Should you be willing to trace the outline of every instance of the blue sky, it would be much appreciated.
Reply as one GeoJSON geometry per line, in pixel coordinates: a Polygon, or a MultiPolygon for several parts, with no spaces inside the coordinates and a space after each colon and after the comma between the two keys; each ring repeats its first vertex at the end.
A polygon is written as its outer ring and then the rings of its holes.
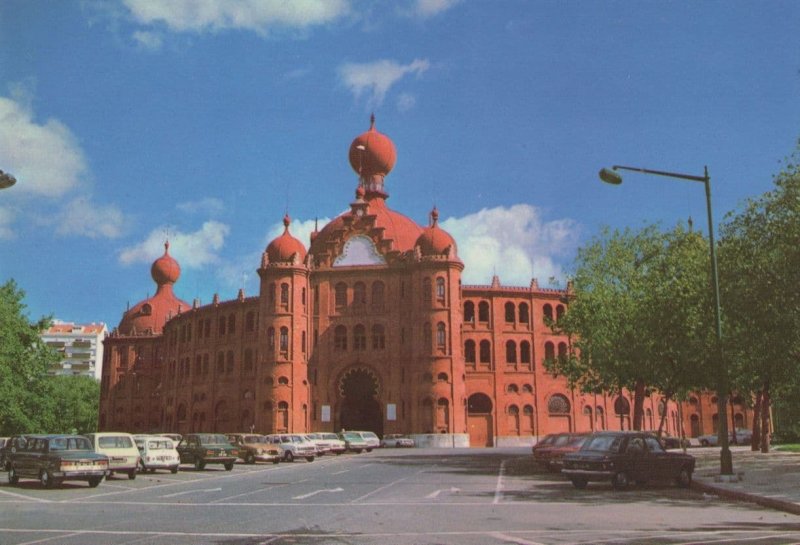
{"type": "Polygon", "coordinates": [[[576,249],[605,225],[621,228],[659,221],[667,227],[693,216],[695,226],[706,229],[703,185],[629,173],[619,188],[600,183],[597,170],[614,163],[697,174],[709,165],[716,223],[745,199],[768,191],[782,159],[794,150],[800,131],[800,4],[796,2],[620,2],[417,0],[390,2],[346,0],[271,1],[179,0],[62,1],[4,0],[0,3],[0,168],[17,176],[18,184],[0,193],[0,282],[13,277],[24,290],[31,320],[47,314],[69,321],[118,323],[124,309],[154,292],[149,270],[167,235],[184,272],[175,290],[185,300],[233,299],[241,286],[248,296],[257,293],[259,257],[289,209],[293,232],[306,243],[315,218],[335,218],[352,199],[357,180],[346,159],[350,141],[369,127],[369,114],[375,111],[378,129],[394,140],[399,160],[387,180],[389,206],[424,224],[434,203],[459,246],[467,283],[488,283],[495,271],[504,284],[527,285],[533,275],[542,283],[570,274],[576,249]]]}

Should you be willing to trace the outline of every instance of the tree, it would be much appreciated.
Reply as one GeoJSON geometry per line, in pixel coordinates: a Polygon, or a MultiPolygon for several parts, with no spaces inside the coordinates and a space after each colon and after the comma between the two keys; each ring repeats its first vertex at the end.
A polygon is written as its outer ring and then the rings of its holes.
{"type": "Polygon", "coordinates": [[[100,384],[93,377],[85,376],[57,376],[49,377],[50,403],[53,409],[51,422],[49,428],[52,433],[70,433],[73,429],[82,434],[96,431],[99,406],[100,384]]]}
{"type": "Polygon", "coordinates": [[[46,423],[49,412],[47,370],[50,365],[58,360],[57,355],[41,341],[40,333],[49,325],[49,318],[44,318],[32,324],[24,315],[25,307],[23,303],[24,294],[12,279],[0,286],[0,401],[0,434],[7,435],[18,433],[40,433],[48,431],[46,423]]]}
{"type": "Polygon", "coordinates": [[[634,393],[634,429],[641,429],[646,388],[654,388],[666,396],[666,400],[683,397],[690,390],[707,387],[711,377],[706,362],[710,360],[714,345],[713,308],[710,303],[708,245],[700,234],[679,227],[663,233],[654,225],[638,231],[605,231],[578,251],[576,271],[573,283],[574,295],[569,311],[555,326],[570,336],[573,350],[569,358],[545,363],[550,370],[566,376],[571,385],[585,391],[618,391],[625,387],[634,393]]]}
{"type": "Polygon", "coordinates": [[[726,330],[725,352],[728,365],[733,371],[734,386],[741,391],[757,392],[755,412],[762,417],[754,422],[753,449],[769,450],[768,425],[770,398],[779,396],[785,400],[797,397],[800,366],[800,235],[800,147],[774,178],[775,188],[761,196],[747,201],[740,212],[728,214],[721,230],[720,253],[721,288],[726,330]]]}

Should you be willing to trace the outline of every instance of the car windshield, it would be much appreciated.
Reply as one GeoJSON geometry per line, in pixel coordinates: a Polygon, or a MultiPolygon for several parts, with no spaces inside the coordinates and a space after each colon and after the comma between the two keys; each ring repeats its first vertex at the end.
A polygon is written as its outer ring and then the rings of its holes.
{"type": "Polygon", "coordinates": [[[545,446],[553,444],[558,436],[556,435],[551,435],[553,434],[545,436],[540,442],[536,443],[540,446],[545,446]]]}
{"type": "Polygon", "coordinates": [[[623,437],[622,436],[608,435],[597,435],[593,436],[590,436],[583,445],[582,450],[588,450],[606,452],[619,452],[623,437]]]}
{"type": "Polygon", "coordinates": [[[553,446],[563,446],[567,444],[570,440],[571,435],[566,434],[562,434],[564,435],[559,435],[554,438],[553,443],[552,441],[553,446]]]}
{"type": "Polygon", "coordinates": [[[348,432],[343,434],[343,437],[349,440],[354,440],[352,439],[359,440],[363,440],[362,436],[356,433],[350,433],[348,432]]]}
{"type": "Polygon", "coordinates": [[[91,445],[87,439],[82,437],[59,437],[51,440],[49,447],[51,451],[72,450],[92,450],[91,445]]]}
{"type": "Polygon", "coordinates": [[[201,444],[229,444],[225,436],[220,434],[203,434],[198,436],[199,440],[201,444]]]}
{"type": "Polygon", "coordinates": [[[332,433],[323,433],[319,434],[323,439],[330,440],[337,440],[338,436],[336,434],[332,433]]]}
{"type": "Polygon", "coordinates": [[[573,436],[568,442],[566,446],[572,447],[576,447],[581,445],[586,441],[587,437],[588,436],[582,435],[578,435],[580,436],[573,436]]]}
{"type": "Polygon", "coordinates": [[[374,439],[372,438],[377,439],[377,435],[375,433],[371,432],[362,432],[362,436],[365,438],[374,439]]]}
{"type": "Polygon", "coordinates": [[[169,439],[160,439],[158,440],[148,440],[147,445],[148,449],[155,450],[169,450],[173,448],[173,442],[169,439]]]}
{"type": "Polygon", "coordinates": [[[248,435],[243,437],[243,442],[246,443],[259,443],[264,442],[264,438],[262,436],[256,435],[248,435]]]}
{"type": "Polygon", "coordinates": [[[296,443],[303,443],[308,441],[303,437],[298,435],[294,435],[290,437],[291,442],[296,443]]]}
{"type": "Polygon", "coordinates": [[[134,445],[132,439],[127,436],[101,436],[98,440],[98,444],[100,448],[111,449],[121,449],[132,448],[134,445]]]}

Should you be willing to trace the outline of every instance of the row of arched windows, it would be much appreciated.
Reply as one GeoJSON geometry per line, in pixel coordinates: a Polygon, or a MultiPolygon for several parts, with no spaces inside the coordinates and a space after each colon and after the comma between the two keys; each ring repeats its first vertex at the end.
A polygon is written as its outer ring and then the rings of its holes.
{"type": "MultiPolygon", "coordinates": [[[[432,304],[434,296],[433,284],[430,277],[425,277],[422,281],[422,295],[423,303],[427,305],[432,304]]],[[[444,277],[437,277],[435,280],[435,297],[436,301],[442,304],[446,301],[446,283],[444,277]]]]}
{"type": "MultiPolygon", "coordinates": [[[[513,302],[509,301],[504,304],[504,317],[506,323],[511,323],[530,324],[530,312],[528,303],[523,302],[516,306],[513,302]]],[[[551,321],[556,321],[562,318],[565,312],[565,307],[560,304],[555,307],[555,311],[550,303],[543,305],[542,309],[543,317],[551,321]]],[[[477,309],[477,321],[483,323],[488,323],[490,320],[490,305],[488,301],[479,301],[477,309]]],[[[465,323],[475,323],[476,319],[476,307],[473,301],[464,301],[463,318],[465,323]]]]}
{"type": "MultiPolygon", "coordinates": [[[[290,284],[286,282],[282,282],[278,287],[275,283],[271,283],[268,289],[268,301],[270,309],[277,310],[288,311],[290,308],[291,299],[290,294],[291,289],[290,284]]],[[[306,304],[306,288],[302,286],[301,293],[301,302],[304,307],[306,304]]]]}
{"type": "MultiPolygon", "coordinates": [[[[206,353],[202,355],[196,355],[193,366],[190,358],[188,357],[181,359],[180,364],[176,366],[176,362],[172,362],[171,366],[179,382],[183,382],[187,380],[192,376],[197,377],[207,377],[210,372],[210,355],[206,353]]],[[[236,369],[234,352],[230,350],[226,352],[218,352],[216,358],[216,364],[214,370],[215,376],[232,375],[236,369]]],[[[243,353],[242,368],[241,370],[243,374],[253,374],[255,371],[255,361],[258,353],[251,348],[246,348],[243,353]]]]}
{"type": "MultiPolygon", "coordinates": [[[[367,329],[363,324],[358,324],[353,327],[351,348],[355,351],[366,350],[369,345],[374,350],[383,350],[386,346],[386,340],[385,327],[381,324],[373,324],[370,330],[370,341],[368,344],[367,329]]],[[[348,334],[347,327],[343,325],[339,325],[334,329],[333,344],[334,351],[344,351],[348,350],[348,334]]]]}
{"type": "MultiPolygon", "coordinates": [[[[236,314],[233,313],[227,316],[221,316],[216,319],[218,336],[232,335],[236,333],[237,326],[236,319],[236,314]]],[[[211,338],[212,318],[202,318],[198,320],[197,329],[197,335],[198,339],[211,338]]],[[[245,316],[245,331],[251,333],[256,331],[257,327],[257,314],[253,311],[248,311],[245,316]]],[[[188,323],[181,326],[180,333],[180,342],[187,342],[191,341],[192,331],[192,324],[188,323]]]]}
{"type": "MultiPolygon", "coordinates": [[[[548,361],[553,361],[556,357],[556,346],[553,342],[547,341],[544,346],[545,352],[544,359],[548,361]]],[[[557,344],[558,352],[558,356],[559,360],[565,360],[568,356],[568,347],[565,342],[561,342],[557,344]]]]}
{"type": "MultiPolygon", "coordinates": [[[[476,363],[476,346],[479,348],[478,353],[478,362],[483,363],[491,363],[491,341],[482,339],[477,346],[475,341],[470,339],[465,341],[464,350],[465,363],[476,363]]],[[[511,364],[521,363],[524,364],[531,364],[531,344],[527,341],[520,341],[518,353],[516,341],[510,340],[506,342],[506,363],[511,364]]]]}
{"type": "MultiPolygon", "coordinates": [[[[367,287],[364,282],[358,281],[353,284],[352,291],[352,300],[348,300],[348,285],[343,282],[337,283],[334,288],[334,302],[336,310],[340,311],[347,307],[350,303],[356,308],[362,308],[366,306],[368,302],[367,295],[367,287]]],[[[372,283],[370,291],[370,300],[371,307],[375,310],[382,310],[384,306],[385,294],[385,284],[381,281],[376,281],[372,283]]]]}

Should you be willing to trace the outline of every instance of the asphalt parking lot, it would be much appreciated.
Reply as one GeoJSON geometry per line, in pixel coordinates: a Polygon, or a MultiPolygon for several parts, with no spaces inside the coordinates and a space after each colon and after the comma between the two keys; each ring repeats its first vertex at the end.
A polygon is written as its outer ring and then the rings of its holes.
{"type": "Polygon", "coordinates": [[[12,487],[0,476],[0,543],[9,545],[56,544],[71,545],[124,544],[229,544],[242,545],[302,543],[466,543],[470,544],[503,543],[536,544],[590,543],[786,543],[800,541],[800,525],[795,517],[750,505],[737,504],[704,497],[701,493],[660,484],[618,494],[603,483],[584,490],[575,490],[565,478],[536,470],[525,449],[436,450],[432,449],[390,449],[357,455],[325,456],[310,463],[238,465],[231,471],[213,465],[200,472],[183,465],[179,473],[140,474],[134,481],[123,476],[110,479],[93,490],[83,483],[68,483],[56,490],[43,490],[37,481],[26,481],[12,487]]]}

